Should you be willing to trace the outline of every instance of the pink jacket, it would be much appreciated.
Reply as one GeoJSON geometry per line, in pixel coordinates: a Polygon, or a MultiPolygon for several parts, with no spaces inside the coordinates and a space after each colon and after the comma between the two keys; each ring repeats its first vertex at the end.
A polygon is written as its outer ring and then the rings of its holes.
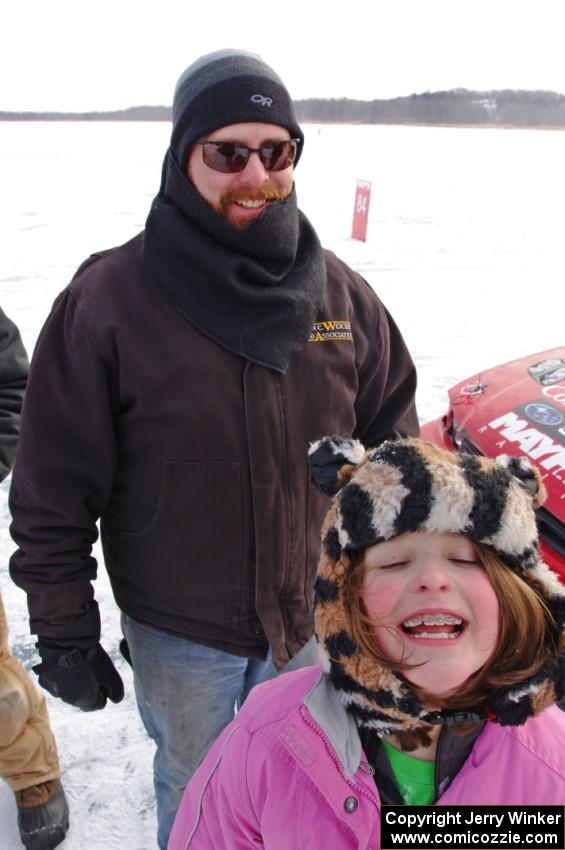
{"type": "MultiPolygon", "coordinates": [[[[343,707],[336,692],[318,666],[280,676],[255,688],[234,721],[222,733],[186,788],[169,841],[168,850],[302,850],[318,848],[329,850],[380,850],[379,795],[363,753],[355,725],[343,707]]],[[[521,727],[503,727],[489,722],[476,741],[470,756],[438,804],[553,804],[565,804],[565,714],[555,706],[521,727]]]]}

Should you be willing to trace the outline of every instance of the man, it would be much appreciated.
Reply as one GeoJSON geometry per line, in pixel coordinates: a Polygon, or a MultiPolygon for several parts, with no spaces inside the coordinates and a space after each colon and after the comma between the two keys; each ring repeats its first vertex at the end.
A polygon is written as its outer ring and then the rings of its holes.
{"type": "MultiPolygon", "coordinates": [[[[138,706],[147,730],[156,743],[155,775],[160,845],[163,849],[187,778],[253,685],[275,674],[307,644],[313,632],[311,601],[322,519],[328,504],[309,487],[306,462],[307,445],[323,433],[354,434],[371,446],[396,433],[417,433],[414,366],[396,326],[369,286],[332,254],[323,251],[311,225],[298,209],[293,179],[304,141],[283,81],[257,56],[239,51],[221,51],[198,59],[181,77],[174,92],[172,140],[165,159],[161,188],[150,210],[145,231],[124,246],[90,257],[56,302],[39,341],[33,363],[12,490],[13,536],[19,547],[11,562],[13,579],[28,592],[32,629],[38,636],[40,682],[53,693],[87,710],[122,698],[121,680],[99,642],[99,618],[91,583],[97,571],[91,552],[99,516],[104,553],[132,660],[138,706]]],[[[293,663],[310,663],[311,654],[293,663]]]]}
{"type": "MultiPolygon", "coordinates": [[[[60,844],[67,832],[69,815],[67,803],[60,780],[60,768],[55,740],[49,722],[45,698],[37,692],[25,669],[12,655],[9,648],[7,618],[0,593],[0,775],[8,784],[15,794],[21,840],[27,850],[50,850],[60,844]]],[[[15,456],[20,417],[20,412],[29,366],[26,353],[17,328],[0,308],[0,481],[9,474],[15,456]]]]}

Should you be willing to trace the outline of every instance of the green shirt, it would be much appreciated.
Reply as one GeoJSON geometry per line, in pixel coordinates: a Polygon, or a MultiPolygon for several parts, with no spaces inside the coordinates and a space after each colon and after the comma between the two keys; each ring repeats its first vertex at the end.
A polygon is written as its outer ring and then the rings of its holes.
{"type": "Polygon", "coordinates": [[[383,740],[382,743],[391,766],[398,788],[405,803],[409,805],[433,805],[435,798],[435,762],[423,761],[396,749],[383,740]]]}

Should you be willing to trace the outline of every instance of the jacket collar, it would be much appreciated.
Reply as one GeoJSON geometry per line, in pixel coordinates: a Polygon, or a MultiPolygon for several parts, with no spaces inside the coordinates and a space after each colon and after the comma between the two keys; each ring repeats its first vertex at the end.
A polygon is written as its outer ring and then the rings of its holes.
{"type": "Polygon", "coordinates": [[[354,719],[347,711],[340,699],[339,693],[322,670],[319,677],[304,699],[304,704],[314,720],[328,738],[347,774],[351,778],[359,768],[361,762],[362,748],[357,728],[354,719]]]}
{"type": "MultiPolygon", "coordinates": [[[[363,755],[363,750],[357,726],[352,716],[346,709],[340,698],[340,694],[332,684],[328,676],[322,671],[318,679],[304,698],[304,704],[314,720],[329,740],[350,779],[359,769],[363,755]]],[[[465,735],[454,735],[449,728],[444,727],[438,746],[436,761],[436,784],[438,797],[443,794],[468,758],[477,738],[483,729],[485,723],[481,723],[465,735]]],[[[395,782],[382,747],[378,747],[380,759],[370,760],[382,782],[384,771],[394,786],[395,782]]]]}

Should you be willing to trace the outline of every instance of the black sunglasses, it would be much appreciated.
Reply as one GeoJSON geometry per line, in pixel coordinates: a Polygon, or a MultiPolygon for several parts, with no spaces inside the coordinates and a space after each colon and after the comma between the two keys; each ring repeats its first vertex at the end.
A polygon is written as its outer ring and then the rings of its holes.
{"type": "Polygon", "coordinates": [[[235,173],[243,171],[249,160],[251,153],[257,152],[265,170],[275,172],[284,170],[294,163],[298,151],[299,139],[290,139],[281,141],[267,142],[256,149],[240,142],[200,140],[195,143],[202,146],[204,163],[213,170],[225,173],[235,173]]]}

